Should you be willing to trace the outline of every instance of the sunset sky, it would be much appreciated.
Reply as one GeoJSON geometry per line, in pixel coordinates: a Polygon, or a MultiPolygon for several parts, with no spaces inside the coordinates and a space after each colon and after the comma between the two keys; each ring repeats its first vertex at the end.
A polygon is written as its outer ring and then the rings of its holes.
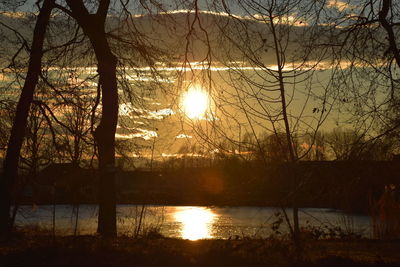
{"type": "MultiPolygon", "coordinates": [[[[130,25],[135,25],[137,31],[147,36],[143,43],[150,44],[170,54],[150,67],[139,57],[136,66],[130,65],[120,69],[119,78],[128,84],[129,93],[120,87],[120,118],[115,138],[131,147],[129,155],[149,157],[153,149],[157,157],[169,157],[202,150],[207,154],[218,150],[218,145],[229,139],[233,140],[226,148],[231,151],[235,150],[238,142],[247,134],[272,134],[274,130],[283,131],[280,97],[276,75],[278,69],[267,16],[260,7],[226,1],[226,7],[212,1],[198,1],[200,19],[196,21],[194,6],[186,1],[172,1],[162,1],[162,8],[151,5],[144,7],[132,0],[127,6],[132,18],[117,17],[121,9],[120,3],[112,5],[108,25],[110,33],[122,34],[123,39],[132,37],[127,34],[130,25]],[[243,37],[243,24],[247,24],[248,36],[243,37]],[[237,45],[242,45],[242,50],[238,49],[237,45]],[[191,24],[195,31],[190,31],[191,24]],[[193,146],[198,147],[191,152],[193,146]],[[230,44],[229,39],[235,40],[230,44]]],[[[311,49],[305,62],[301,57],[307,44],[299,41],[301,36],[315,34],[318,38],[314,42],[325,42],[324,36],[313,31],[327,32],[330,28],[328,18],[346,16],[358,12],[357,7],[350,2],[330,0],[326,2],[326,13],[320,15],[317,20],[307,8],[309,1],[301,1],[301,5],[293,6],[274,20],[284,49],[286,62],[282,66],[285,75],[287,104],[292,131],[304,134],[318,130],[329,131],[337,127],[375,130],[370,126],[380,118],[350,121],[355,106],[366,112],[377,107],[383,109],[387,96],[384,89],[371,83],[372,77],[357,75],[358,88],[347,95],[337,89],[343,85],[338,79],[332,79],[333,72],[340,71],[345,74],[351,63],[345,60],[335,61],[331,52],[318,48],[311,49]],[[377,88],[374,96],[365,94],[372,85],[377,88]],[[351,103],[347,103],[349,98],[357,99],[351,103]]],[[[48,73],[68,85],[80,88],[89,95],[95,96],[97,82],[89,77],[96,75],[96,68],[91,64],[84,66],[50,66],[48,73]],[[72,72],[77,73],[73,80],[67,75],[72,72]]],[[[0,14],[0,20],[20,28],[28,40],[31,26],[26,22],[30,12],[38,12],[31,0],[24,5],[0,14]]],[[[16,98],[20,82],[15,82],[13,72],[0,74],[0,83],[9,89],[2,97],[16,98]]],[[[54,43],[59,43],[64,38],[56,31],[68,31],[52,25],[54,43]]],[[[58,11],[54,11],[54,21],[65,19],[58,11]]],[[[55,109],[55,113],[62,118],[65,111],[55,109]]],[[[124,54],[123,47],[118,53],[124,54]]]]}

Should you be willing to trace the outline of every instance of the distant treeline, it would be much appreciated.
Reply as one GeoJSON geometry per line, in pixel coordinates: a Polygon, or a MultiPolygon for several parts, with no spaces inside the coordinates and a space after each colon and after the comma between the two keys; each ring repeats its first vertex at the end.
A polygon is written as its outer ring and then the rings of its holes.
{"type": "MultiPolygon", "coordinates": [[[[378,199],[384,190],[384,185],[391,185],[400,186],[400,164],[395,161],[302,161],[296,164],[282,163],[276,163],[265,166],[249,162],[235,161],[230,161],[218,166],[197,168],[184,168],[172,170],[144,171],[127,171],[117,170],[117,197],[119,203],[174,205],[223,205],[290,206],[294,203],[301,207],[320,207],[333,208],[368,213],[372,201],[378,199]]],[[[97,202],[96,173],[92,170],[74,167],[70,164],[54,164],[44,169],[39,175],[35,183],[26,185],[19,196],[17,202],[24,204],[39,204],[62,203],[66,204],[93,203],[97,202]]]]}

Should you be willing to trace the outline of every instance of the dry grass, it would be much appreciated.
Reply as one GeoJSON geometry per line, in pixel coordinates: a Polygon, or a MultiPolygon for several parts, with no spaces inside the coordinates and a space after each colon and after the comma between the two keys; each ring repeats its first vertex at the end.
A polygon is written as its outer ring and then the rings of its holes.
{"type": "Polygon", "coordinates": [[[96,236],[58,237],[54,240],[47,235],[33,235],[21,234],[12,240],[0,243],[0,266],[139,266],[276,266],[400,266],[400,241],[359,240],[355,241],[321,240],[310,240],[305,243],[303,261],[295,261],[294,251],[289,241],[274,239],[238,240],[208,240],[192,241],[166,238],[150,239],[135,239],[124,237],[106,241],[96,236]]]}

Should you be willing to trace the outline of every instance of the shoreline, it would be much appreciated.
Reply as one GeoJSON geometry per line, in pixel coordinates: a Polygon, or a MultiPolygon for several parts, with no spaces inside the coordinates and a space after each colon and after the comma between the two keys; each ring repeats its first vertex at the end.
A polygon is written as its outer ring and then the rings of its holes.
{"type": "MultiPolygon", "coordinates": [[[[135,206],[162,207],[195,207],[236,208],[260,208],[281,209],[282,207],[278,205],[269,204],[249,203],[238,203],[234,204],[230,203],[213,203],[203,202],[199,203],[185,202],[145,202],[121,202],[115,204],[118,206],[135,206]]],[[[318,209],[335,212],[342,212],[348,214],[363,216],[371,216],[370,212],[366,212],[363,210],[347,210],[333,207],[317,206],[300,206],[299,209],[318,209]]],[[[52,205],[61,206],[75,206],[80,205],[98,206],[98,203],[93,202],[73,203],[62,202],[56,203],[52,203],[44,202],[42,203],[19,203],[19,206],[54,206],[52,205]]],[[[282,208],[290,210],[294,207],[287,206],[282,208]]]]}

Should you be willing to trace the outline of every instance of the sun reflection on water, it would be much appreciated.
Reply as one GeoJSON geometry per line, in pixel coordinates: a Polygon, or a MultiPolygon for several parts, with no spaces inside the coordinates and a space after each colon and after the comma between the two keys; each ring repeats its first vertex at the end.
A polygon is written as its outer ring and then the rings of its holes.
{"type": "Polygon", "coordinates": [[[184,239],[195,240],[213,238],[212,231],[212,225],[216,218],[216,214],[209,209],[201,207],[183,207],[175,212],[174,216],[176,221],[182,223],[181,233],[181,237],[184,239]]]}

